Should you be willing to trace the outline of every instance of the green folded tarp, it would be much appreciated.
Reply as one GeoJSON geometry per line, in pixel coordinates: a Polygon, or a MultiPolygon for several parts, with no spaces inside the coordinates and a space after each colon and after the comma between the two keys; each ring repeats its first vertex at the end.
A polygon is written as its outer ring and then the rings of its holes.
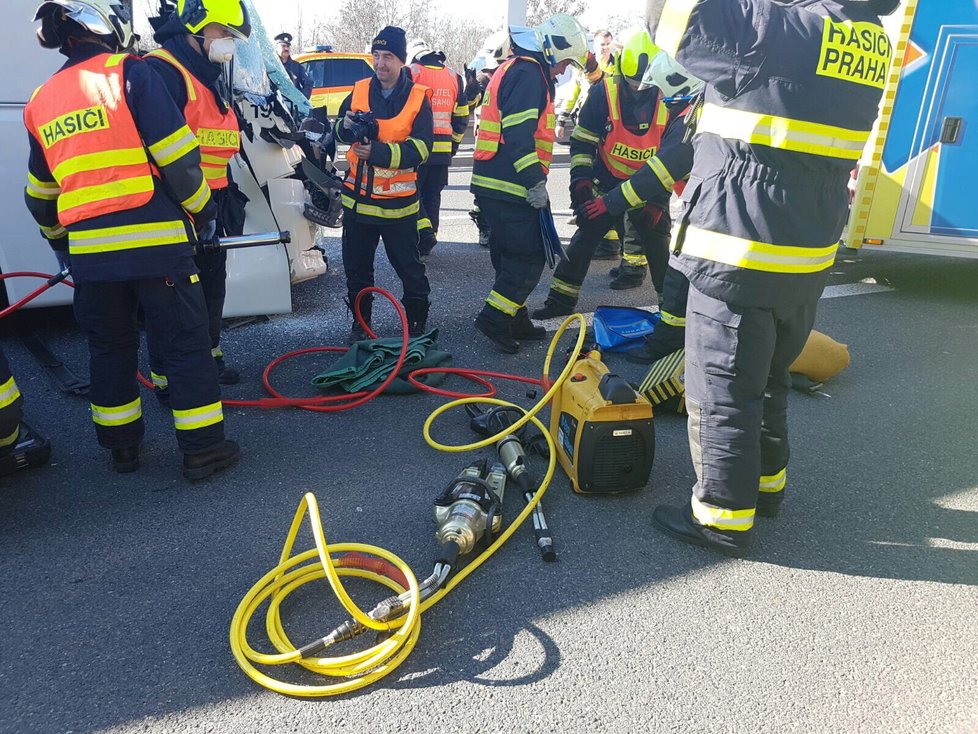
{"type": "MultiPolygon", "coordinates": [[[[319,389],[340,389],[351,393],[375,389],[390,375],[394,368],[401,351],[402,339],[398,337],[355,342],[330,368],[312,379],[312,385],[319,389]]],[[[421,336],[409,339],[406,357],[398,376],[384,391],[389,394],[409,394],[419,391],[407,381],[407,374],[417,369],[440,367],[450,363],[451,355],[436,348],[437,328],[421,336]]],[[[442,374],[421,375],[420,381],[428,385],[437,385],[443,382],[447,376],[442,374]]]]}

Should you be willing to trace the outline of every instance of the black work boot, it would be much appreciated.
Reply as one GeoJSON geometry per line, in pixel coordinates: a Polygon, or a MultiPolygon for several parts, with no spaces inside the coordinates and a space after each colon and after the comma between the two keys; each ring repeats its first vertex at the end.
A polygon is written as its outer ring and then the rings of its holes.
{"type": "Polygon", "coordinates": [[[44,465],[49,461],[51,454],[51,444],[49,440],[32,429],[28,424],[21,422],[15,440],[10,444],[0,449],[0,477],[12,474],[22,469],[36,468],[44,465]]]}
{"type": "Polygon", "coordinates": [[[652,364],[678,350],[671,345],[665,345],[659,344],[651,337],[647,337],[644,344],[641,346],[627,351],[625,355],[627,361],[639,364],[652,364]]]}
{"type": "MultiPolygon", "coordinates": [[[[353,306],[356,296],[344,301],[353,316],[353,322],[348,340],[349,345],[359,341],[369,339],[369,335],[356,318],[353,306]]],[[[373,297],[372,294],[364,297],[361,301],[360,306],[361,316],[368,327],[371,327],[373,297]]]]}
{"type": "Polygon", "coordinates": [[[684,543],[706,548],[731,557],[742,558],[747,554],[749,539],[749,531],[741,531],[725,532],[701,525],[694,519],[690,508],[660,505],[654,509],[652,520],[653,524],[668,535],[684,543]]]}
{"type": "Polygon", "coordinates": [[[119,473],[128,473],[135,472],[139,467],[139,457],[141,445],[111,450],[112,461],[114,470],[119,473]]]}
{"type": "Polygon", "coordinates": [[[610,288],[616,290],[625,290],[640,287],[644,281],[647,268],[629,264],[619,266],[617,275],[611,283],[610,288]]]}
{"type": "Polygon", "coordinates": [[[609,270],[608,274],[610,278],[615,279],[617,278],[620,272],[621,268],[625,263],[623,262],[609,270]]]}
{"type": "Polygon", "coordinates": [[[215,473],[234,465],[240,459],[240,452],[239,445],[234,441],[227,440],[212,448],[200,453],[190,454],[184,454],[183,461],[183,474],[186,479],[193,481],[203,479],[215,473]]]}
{"type": "Polygon", "coordinates": [[[567,306],[556,301],[551,298],[547,299],[542,307],[534,310],[531,315],[533,319],[542,320],[546,320],[570,315],[574,312],[572,306],[567,306]]]}
{"type": "Polygon", "coordinates": [[[613,248],[603,244],[598,246],[591,260],[619,260],[621,256],[621,251],[620,247],[613,248]]]}
{"type": "Polygon", "coordinates": [[[223,355],[215,358],[215,362],[217,367],[219,385],[233,385],[240,383],[240,375],[238,371],[230,367],[226,366],[223,355]]]}
{"type": "Polygon", "coordinates": [[[513,335],[513,319],[487,304],[474,321],[476,328],[491,340],[496,347],[498,351],[509,354],[514,354],[519,351],[520,345],[513,335]]]}
{"type": "Polygon", "coordinates": [[[545,327],[534,324],[529,317],[527,308],[523,306],[517,312],[514,318],[512,328],[512,334],[515,339],[532,340],[541,340],[545,339],[547,335],[547,331],[545,327]]]}
{"type": "Polygon", "coordinates": [[[402,298],[402,303],[404,307],[409,327],[409,337],[415,337],[421,336],[425,333],[430,304],[428,300],[424,298],[413,298],[402,298]]]}

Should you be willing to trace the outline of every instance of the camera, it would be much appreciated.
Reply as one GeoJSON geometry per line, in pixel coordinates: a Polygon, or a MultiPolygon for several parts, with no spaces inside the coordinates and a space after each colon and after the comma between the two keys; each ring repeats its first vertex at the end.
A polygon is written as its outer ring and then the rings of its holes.
{"type": "Polygon", "coordinates": [[[352,114],[347,130],[353,138],[362,143],[367,143],[378,138],[379,132],[379,125],[372,111],[359,111],[352,114]]]}

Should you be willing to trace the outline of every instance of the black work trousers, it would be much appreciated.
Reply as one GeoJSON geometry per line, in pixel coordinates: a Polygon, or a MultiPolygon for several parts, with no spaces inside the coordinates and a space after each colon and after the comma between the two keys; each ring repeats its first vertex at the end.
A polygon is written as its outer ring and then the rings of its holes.
{"type": "Polygon", "coordinates": [[[3,350],[0,347],[0,456],[8,453],[13,449],[19,437],[19,429],[23,416],[23,399],[11,372],[3,350]]]}
{"type": "Polygon", "coordinates": [[[499,318],[513,317],[519,309],[525,306],[526,299],[539,282],[545,263],[545,258],[539,211],[524,202],[519,203],[478,196],[476,202],[489,226],[490,234],[489,245],[491,261],[495,271],[495,279],[484,309],[486,315],[499,318]]]}
{"type": "Polygon", "coordinates": [[[139,445],[145,433],[137,379],[139,340],[137,313],[142,306],[150,351],[159,357],[169,382],[170,402],[180,451],[187,454],[200,453],[224,442],[223,412],[215,362],[211,355],[207,312],[199,277],[195,275],[176,279],[160,278],[133,281],[86,283],[76,284],[74,304],[75,315],[88,339],[90,355],[90,395],[92,415],[99,444],[111,450],[139,445]]]}
{"type": "Polygon", "coordinates": [[[374,285],[374,260],[379,241],[383,240],[387,257],[402,282],[404,300],[417,299],[427,302],[430,292],[430,286],[418,249],[417,216],[404,217],[381,225],[362,222],[348,209],[343,219],[342,242],[342,258],[347,281],[348,295],[351,304],[361,290],[374,285]]]}
{"type": "Polygon", "coordinates": [[[441,199],[442,193],[448,183],[448,175],[449,167],[445,165],[430,165],[426,164],[419,169],[418,176],[419,200],[420,204],[418,226],[422,239],[426,237],[426,230],[430,229],[432,235],[437,235],[439,228],[441,199]]]}
{"type": "Polygon", "coordinates": [[[627,212],[617,219],[606,219],[603,225],[589,225],[579,228],[572,237],[567,249],[568,260],[558,265],[551,283],[548,299],[572,310],[577,304],[583,282],[587,275],[592,259],[607,232],[612,229],[623,232],[625,239],[640,243],[646,256],[651,273],[652,281],[657,293],[662,293],[669,253],[670,231],[656,228],[642,209],[627,212]]]}
{"type": "Polygon", "coordinates": [[[789,366],[802,351],[814,322],[817,300],[805,304],[778,308],[743,307],[718,300],[690,287],[687,310],[685,387],[690,448],[697,481],[693,489],[692,512],[698,523],[734,537],[752,528],[759,491],[769,492],[768,499],[778,501],[782,497],[788,456],[787,398],[790,385],[789,366]]]}
{"type": "Polygon", "coordinates": [[[666,269],[662,289],[662,300],[660,304],[660,319],[651,335],[646,338],[647,347],[654,355],[655,360],[673,353],[684,347],[688,293],[690,285],[688,280],[682,272],[670,266],[666,269]]]}

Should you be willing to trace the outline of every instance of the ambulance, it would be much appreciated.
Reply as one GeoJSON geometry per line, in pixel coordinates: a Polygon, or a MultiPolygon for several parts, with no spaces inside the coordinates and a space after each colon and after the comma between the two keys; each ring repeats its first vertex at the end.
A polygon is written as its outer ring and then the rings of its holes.
{"type": "MultiPolygon", "coordinates": [[[[291,235],[291,244],[229,250],[227,293],[224,316],[231,317],[291,313],[291,285],[326,273],[327,267],[322,251],[316,248],[317,227],[301,215],[309,194],[292,175],[303,159],[298,146],[285,147],[273,141],[285,138],[294,126],[285,94],[273,93],[266,70],[278,62],[260,18],[250,0],[246,0],[254,31],[248,43],[239,45],[235,61],[235,105],[247,128],[241,138],[245,154],[236,156],[230,165],[233,179],[250,200],[246,208],[245,234],[287,230],[291,235]]],[[[28,140],[23,121],[23,109],[34,90],[60,68],[66,59],[56,51],[40,48],[30,21],[41,0],[3,0],[7,17],[14,19],[0,47],[0,68],[19,72],[6,74],[0,93],[0,269],[4,273],[27,271],[53,273],[59,270],[54,255],[25,207],[24,189],[27,180],[28,140]]],[[[27,306],[31,308],[66,305],[72,302],[72,289],[59,284],[27,306]]],[[[34,290],[42,281],[15,277],[2,283],[10,304],[34,290]]],[[[286,72],[272,68],[280,87],[286,72]]],[[[148,28],[145,18],[134,19],[141,32],[148,28]]],[[[306,101],[293,86],[291,97],[306,101]]]]}
{"type": "Polygon", "coordinates": [[[978,198],[975,184],[978,167],[978,128],[970,130],[971,124],[978,125],[978,4],[975,0],[910,0],[891,17],[890,36],[895,41],[894,62],[886,87],[878,127],[867,146],[856,175],[852,207],[844,242],[851,248],[872,248],[911,253],[978,258],[978,198]]]}

